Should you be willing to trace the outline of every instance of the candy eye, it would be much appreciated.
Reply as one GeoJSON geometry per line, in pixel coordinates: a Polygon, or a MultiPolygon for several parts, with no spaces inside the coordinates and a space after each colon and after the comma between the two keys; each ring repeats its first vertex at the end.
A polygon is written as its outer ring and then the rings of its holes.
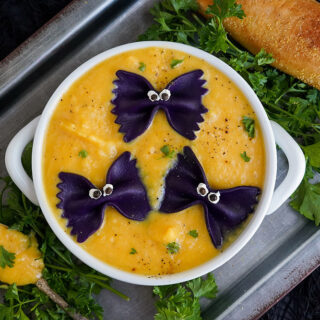
{"type": "Polygon", "coordinates": [[[101,190],[93,188],[89,190],[89,194],[90,198],[94,199],[96,200],[100,198],[102,194],[101,190]]]}
{"type": "Polygon", "coordinates": [[[158,93],[153,90],[149,90],[147,94],[149,98],[152,102],[157,101],[161,100],[160,99],[159,95],[158,94],[158,93]]]}
{"type": "Polygon", "coordinates": [[[219,202],[220,198],[220,193],[219,191],[217,192],[210,192],[208,196],[208,199],[211,203],[216,204],[219,202]]]}
{"type": "Polygon", "coordinates": [[[103,188],[103,196],[108,196],[112,194],[113,190],[113,185],[111,184],[106,184],[103,188]]]}
{"type": "Polygon", "coordinates": [[[208,190],[206,185],[203,183],[199,183],[198,187],[197,188],[197,193],[202,196],[204,197],[205,196],[208,194],[208,190]]]}
{"type": "Polygon", "coordinates": [[[168,101],[169,100],[171,96],[171,92],[167,89],[165,89],[161,91],[160,95],[160,99],[164,101],[168,101]]]}

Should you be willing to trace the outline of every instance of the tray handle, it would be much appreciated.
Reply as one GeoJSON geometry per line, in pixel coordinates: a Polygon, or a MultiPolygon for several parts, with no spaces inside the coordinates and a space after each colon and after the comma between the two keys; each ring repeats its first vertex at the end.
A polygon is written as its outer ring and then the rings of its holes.
{"type": "Polygon", "coordinates": [[[267,215],[269,215],[275,212],[291,195],[297,188],[301,182],[303,178],[305,171],[306,164],[304,155],[301,149],[295,141],[280,125],[273,121],[270,121],[274,133],[275,141],[283,151],[288,160],[289,167],[288,172],[285,178],[277,188],[275,189],[267,215]]]}
{"type": "Polygon", "coordinates": [[[8,172],[13,181],[17,186],[25,195],[30,201],[36,205],[39,205],[37,197],[35,191],[33,182],[24,169],[22,164],[21,157],[26,145],[33,139],[40,117],[39,116],[33,120],[19,131],[14,137],[9,144],[6,150],[5,159],[5,164],[8,172]]]}

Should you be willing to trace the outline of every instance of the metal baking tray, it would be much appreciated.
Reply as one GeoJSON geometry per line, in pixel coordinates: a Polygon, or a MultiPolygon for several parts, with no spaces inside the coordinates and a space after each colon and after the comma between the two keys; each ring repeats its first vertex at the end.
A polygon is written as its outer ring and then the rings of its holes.
{"type": "MultiPolygon", "coordinates": [[[[4,155],[7,144],[16,132],[41,112],[50,96],[63,79],[78,66],[93,56],[109,48],[137,40],[137,36],[151,24],[149,9],[158,1],[152,0],[75,0],[4,60],[0,64],[0,174],[5,176],[4,155]]],[[[230,261],[214,271],[219,288],[218,298],[212,301],[207,300],[203,301],[203,319],[222,319],[226,320],[257,319],[267,310],[320,264],[320,233],[314,224],[292,210],[286,202],[274,215],[266,217],[253,239],[230,261]]],[[[155,311],[152,293],[152,288],[128,284],[114,280],[114,286],[131,297],[131,302],[126,302],[106,291],[102,292],[97,298],[104,308],[106,319],[116,320],[129,319],[133,320],[152,319],[155,311]]],[[[286,175],[287,163],[282,153],[278,151],[278,182],[286,175]]]]}

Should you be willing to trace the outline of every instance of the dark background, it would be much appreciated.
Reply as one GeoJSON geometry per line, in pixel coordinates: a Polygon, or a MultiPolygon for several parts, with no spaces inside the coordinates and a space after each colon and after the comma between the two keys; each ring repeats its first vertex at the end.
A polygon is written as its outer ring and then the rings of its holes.
{"type": "Polygon", "coordinates": [[[0,61],[34,32],[68,4],[71,0],[0,0],[0,61]]]}
{"type": "MultiPolygon", "coordinates": [[[[68,4],[71,0],[0,0],[0,61],[4,58],[19,45],[40,27],[68,4]]],[[[259,320],[320,320],[320,267],[318,269],[286,296],[259,320]]]]}

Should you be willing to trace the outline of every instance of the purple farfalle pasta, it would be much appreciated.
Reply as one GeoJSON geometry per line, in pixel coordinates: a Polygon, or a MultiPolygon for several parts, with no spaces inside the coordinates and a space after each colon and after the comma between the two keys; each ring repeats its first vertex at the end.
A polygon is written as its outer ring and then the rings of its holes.
{"type": "Polygon", "coordinates": [[[160,109],[164,110],[169,123],[173,129],[186,138],[192,140],[196,138],[194,131],[200,130],[198,123],[203,122],[202,114],[208,111],[202,104],[202,96],[208,91],[202,86],[207,82],[200,78],[204,75],[202,70],[195,70],[184,74],[176,78],[169,83],[166,88],[159,93],[152,86],[145,78],[137,74],[121,70],[116,73],[118,79],[113,82],[117,86],[113,91],[115,96],[112,102],[115,106],[112,111],[117,117],[115,122],[120,125],[119,131],[124,133],[124,141],[129,142],[136,138],[148,129],[156,112],[160,109]]]}
{"type": "Polygon", "coordinates": [[[139,176],[136,166],[136,160],[130,160],[131,153],[125,152],[117,158],[108,170],[105,186],[100,190],[87,179],[81,175],[64,172],[59,172],[59,177],[62,182],[57,185],[61,191],[56,196],[61,200],[57,207],[63,210],[62,217],[68,220],[67,227],[72,227],[71,234],[77,236],[77,242],[83,242],[100,228],[104,218],[104,211],[107,206],[111,206],[118,210],[126,218],[139,221],[144,220],[151,209],[149,203],[146,190],[139,176]]]}
{"type": "Polygon", "coordinates": [[[211,188],[209,185],[202,167],[195,155],[190,147],[184,147],[184,154],[178,154],[178,161],[168,173],[165,179],[165,193],[160,208],[160,212],[171,213],[177,212],[197,204],[201,204],[204,208],[205,219],[208,231],[215,248],[221,247],[223,240],[223,231],[226,229],[232,229],[246,219],[249,213],[253,212],[253,208],[257,201],[257,197],[260,193],[260,189],[256,187],[246,186],[241,186],[233,188],[216,190],[211,188]]]}

